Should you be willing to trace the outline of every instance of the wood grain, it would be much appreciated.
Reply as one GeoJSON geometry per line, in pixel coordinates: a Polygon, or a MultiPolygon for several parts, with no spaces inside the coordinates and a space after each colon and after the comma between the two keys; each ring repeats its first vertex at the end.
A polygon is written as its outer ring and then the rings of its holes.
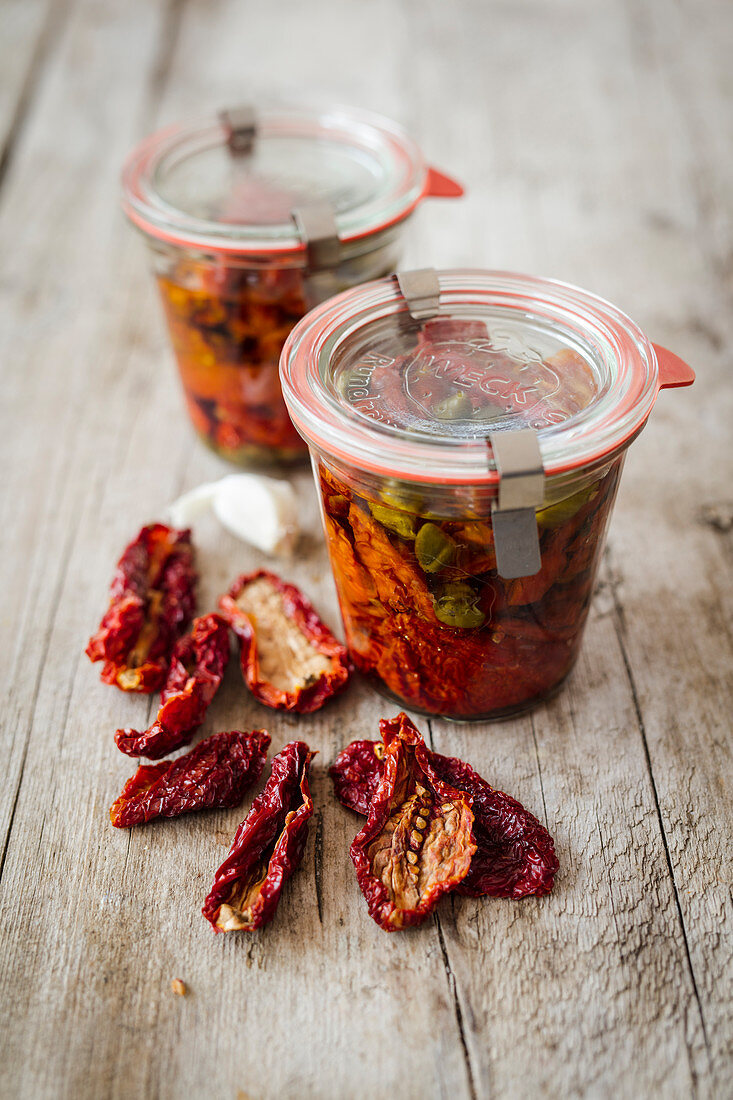
{"type": "MultiPolygon", "coordinates": [[[[476,0],[301,4],[190,0],[32,0],[3,4],[0,79],[0,378],[0,529],[3,787],[0,791],[0,973],[2,1094],[9,1097],[375,1097],[723,1097],[731,1073],[731,714],[733,710],[731,535],[704,521],[704,505],[730,504],[733,341],[733,7],[714,0],[480,3],[476,0]],[[274,91],[299,96],[303,90],[392,114],[413,129],[431,159],[470,185],[463,203],[427,205],[416,217],[405,263],[521,268],[577,282],[618,302],[657,340],[689,359],[699,374],[692,390],[662,395],[647,428],[630,450],[581,660],[562,695],[526,717],[489,726],[420,722],[438,750],[461,755],[545,820],[556,839],[562,868],[550,897],[517,903],[449,898],[431,923],[409,934],[386,936],[368,918],[347,854],[358,821],[333,801],[326,770],[336,751],[355,736],[371,736],[388,707],[361,683],[319,714],[300,721],[267,711],[245,694],[234,662],[203,731],[268,724],[275,749],[297,735],[319,750],[312,781],[317,810],[303,867],[290,883],[272,927],[255,937],[213,937],[198,910],[243,810],[223,811],[122,833],[110,828],[106,810],[132,769],[111,742],[116,726],[144,723],[151,704],[103,686],[81,651],[102,610],[112,565],[127,539],[181,491],[226,470],[195,442],[187,424],[142,245],[118,213],[118,171],[131,144],[160,122],[274,91]],[[187,983],[185,998],[170,992],[174,977],[187,983]]],[[[294,475],[308,532],[298,559],[276,566],[308,591],[328,621],[339,621],[309,474],[294,475]]],[[[234,574],[264,561],[211,522],[197,526],[203,605],[209,607],[234,574]]]]}

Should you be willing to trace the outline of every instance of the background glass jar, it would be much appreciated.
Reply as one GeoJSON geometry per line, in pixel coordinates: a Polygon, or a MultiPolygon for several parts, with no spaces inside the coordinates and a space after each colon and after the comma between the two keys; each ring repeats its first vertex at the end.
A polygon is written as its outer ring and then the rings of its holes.
{"type": "Polygon", "coordinates": [[[499,718],[520,712],[547,697],[561,685],[577,658],[605,536],[627,448],[647,419],[660,387],[690,384],[693,372],[673,355],[650,344],[633,322],[602,300],[565,285],[506,273],[440,272],[433,295],[411,302],[393,278],[340,295],[295,326],[280,360],[284,395],[294,421],[310,445],[326,536],[348,644],[357,665],[380,691],[413,709],[458,720],[499,718]],[[540,469],[507,469],[498,458],[508,435],[520,431],[535,442],[540,469]],[[506,534],[507,510],[522,520],[520,537],[539,550],[536,568],[512,569],[513,537],[506,534]],[[508,505],[503,502],[505,484],[521,474],[529,499],[508,505]]]}
{"type": "Polygon", "coordinates": [[[163,130],[143,142],[131,155],[123,173],[125,210],[147,238],[192,423],[203,441],[228,460],[241,464],[299,461],[307,448],[292,426],[280,390],[277,361],[289,330],[309,309],[342,290],[392,271],[399,261],[406,224],[417,203],[426,195],[458,196],[462,188],[426,165],[418,148],[397,125],[373,115],[338,108],[323,112],[242,109],[163,130]]]}
{"type": "Polygon", "coordinates": [[[398,262],[402,246],[402,227],[378,235],[367,252],[345,252],[338,265],[331,270],[313,271],[301,263],[279,263],[263,259],[258,265],[235,254],[197,252],[150,239],[150,250],[191,422],[203,442],[229,461],[243,465],[278,462],[285,464],[300,461],[307,455],[307,446],[291,423],[280,389],[278,365],[283,344],[294,324],[314,306],[346,288],[390,272],[398,262]]]}

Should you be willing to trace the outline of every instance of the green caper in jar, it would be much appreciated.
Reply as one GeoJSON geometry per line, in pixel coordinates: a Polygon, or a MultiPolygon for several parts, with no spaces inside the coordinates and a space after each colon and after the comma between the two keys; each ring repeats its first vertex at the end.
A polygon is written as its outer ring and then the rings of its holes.
{"type": "Polygon", "coordinates": [[[401,510],[418,513],[422,505],[422,497],[415,492],[415,487],[399,480],[389,478],[384,481],[379,495],[382,502],[401,510]]]}
{"type": "Polygon", "coordinates": [[[423,524],[417,534],[415,541],[415,554],[421,567],[425,572],[432,573],[438,572],[454,560],[456,549],[456,542],[439,527],[433,523],[429,522],[423,524]]]}
{"type": "Polygon", "coordinates": [[[595,482],[567,498],[537,512],[537,522],[540,529],[555,529],[567,522],[596,494],[598,486],[595,482]]]}
{"type": "Polygon", "coordinates": [[[478,595],[467,582],[460,581],[444,584],[436,593],[434,599],[435,612],[438,619],[447,625],[464,629],[478,628],[485,622],[485,614],[478,606],[478,595]]]}
{"type": "Polygon", "coordinates": [[[438,419],[450,420],[457,419],[463,419],[471,417],[473,409],[472,403],[465,393],[458,391],[458,392],[444,399],[432,406],[431,413],[438,419]]]}
{"type": "Polygon", "coordinates": [[[411,492],[407,484],[395,479],[386,479],[379,493],[380,501],[367,503],[373,517],[386,528],[404,539],[414,540],[417,529],[417,515],[422,505],[420,497],[411,492]]]}
{"type": "Polygon", "coordinates": [[[369,502],[369,508],[373,517],[386,528],[402,538],[411,540],[415,538],[417,523],[417,519],[414,514],[383,504],[369,502]]]}

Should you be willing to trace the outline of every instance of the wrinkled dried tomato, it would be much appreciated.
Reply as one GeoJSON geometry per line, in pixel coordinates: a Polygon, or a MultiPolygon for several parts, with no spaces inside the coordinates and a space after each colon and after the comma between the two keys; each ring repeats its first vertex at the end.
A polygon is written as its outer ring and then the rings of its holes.
{"type": "Polygon", "coordinates": [[[254,800],[250,812],[237,830],[228,856],[216,872],[212,888],[203,905],[202,913],[217,932],[252,931],[269,922],[274,916],[284,885],[302,861],[313,807],[308,778],[309,765],[314,754],[304,742],[292,742],[274,757],[270,776],[261,794],[254,800]]]}
{"type": "MultiPolygon", "coordinates": [[[[474,815],[473,835],[477,846],[468,875],[456,888],[456,892],[472,896],[489,896],[516,899],[527,896],[543,896],[551,891],[558,866],[553,840],[546,828],[516,800],[492,787],[467,764],[461,760],[428,751],[428,757],[436,775],[447,783],[470,796],[474,815]]],[[[344,806],[366,816],[384,771],[382,741],[358,740],[348,745],[338,756],[330,770],[336,796],[344,806]]],[[[393,726],[396,720],[384,725],[393,726]]]]}
{"type": "Polygon", "coordinates": [[[559,866],[552,838],[546,828],[517,801],[503,792],[494,789],[466,763],[454,758],[442,757],[435,771],[470,796],[475,816],[474,836],[477,846],[469,874],[456,891],[474,897],[485,895],[516,899],[528,896],[544,896],[552,890],[555,875],[559,866]]]}
{"type": "Polygon", "coordinates": [[[193,734],[203,721],[207,710],[221,682],[230,654],[228,625],[219,615],[210,614],[194,620],[191,630],[176,643],[156,719],[148,729],[141,733],[133,729],[118,729],[115,735],[115,742],[120,750],[130,756],[144,756],[150,759],[159,759],[190,741],[193,734]]]}
{"type": "Polygon", "coordinates": [[[442,895],[456,888],[467,876],[476,847],[472,837],[473,815],[469,798],[437,775],[431,764],[427,748],[417,730],[403,713],[393,721],[380,723],[384,744],[382,776],[369,806],[369,815],[366,823],[351,845],[351,854],[360,887],[367,901],[370,915],[386,931],[395,931],[424,921],[442,895]]]}
{"type": "Polygon", "coordinates": [[[195,609],[195,575],[190,530],[178,531],[159,523],[144,527],[120,558],[110,589],[110,603],[97,631],[90,639],[85,651],[92,661],[104,661],[101,679],[126,691],[151,692],[159,689],[165,680],[174,644],[188,624],[195,609]]]}
{"type": "Polygon", "coordinates": [[[284,582],[274,574],[262,570],[240,576],[220,602],[221,613],[239,638],[241,667],[247,685],[259,701],[273,708],[303,713],[308,713],[320,708],[329,698],[344,688],[351,674],[351,666],[347,651],[320,619],[310,602],[295,586],[284,582]]]}
{"type": "Polygon", "coordinates": [[[329,774],[333,783],[334,793],[339,802],[347,808],[367,818],[371,804],[384,772],[383,762],[384,745],[382,741],[359,739],[350,743],[338,754],[329,770],[329,774]]]}
{"type": "Polygon", "coordinates": [[[246,791],[260,778],[271,739],[265,730],[256,730],[249,733],[234,731],[215,734],[204,740],[188,753],[174,760],[151,765],[141,765],[110,809],[110,818],[115,827],[122,828],[146,823],[160,816],[173,817],[196,810],[231,807],[241,802],[246,791]]]}

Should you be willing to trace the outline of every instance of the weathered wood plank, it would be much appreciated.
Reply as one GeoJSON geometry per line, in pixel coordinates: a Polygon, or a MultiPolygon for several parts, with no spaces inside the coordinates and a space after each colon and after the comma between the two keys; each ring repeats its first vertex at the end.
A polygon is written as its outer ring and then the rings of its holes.
{"type": "Polygon", "coordinates": [[[1,16],[3,41],[3,63],[0,69],[0,182],[9,162],[13,146],[20,134],[25,114],[36,87],[54,37],[63,18],[64,5],[58,0],[4,0],[1,16]]]}
{"type": "MultiPolygon", "coordinates": [[[[148,4],[134,25],[115,22],[114,5],[83,4],[73,12],[44,81],[43,96],[28,123],[22,158],[11,170],[0,215],[5,276],[0,302],[3,396],[0,450],[4,474],[0,544],[9,583],[0,630],[0,644],[10,664],[11,737],[23,740],[48,637],[83,500],[96,493],[129,436],[137,404],[147,400],[145,374],[136,377],[128,361],[138,341],[149,340],[153,302],[145,295],[127,312],[140,258],[117,210],[118,165],[135,136],[148,91],[143,80],[137,98],[130,96],[130,83],[146,53],[155,56],[156,9],[148,4]],[[124,333],[124,370],[111,353],[124,333]],[[95,111],[79,111],[79,104],[97,100],[95,111]],[[114,410],[122,406],[127,415],[116,417],[114,410]]],[[[126,516],[118,526],[126,531],[126,516]]]]}

